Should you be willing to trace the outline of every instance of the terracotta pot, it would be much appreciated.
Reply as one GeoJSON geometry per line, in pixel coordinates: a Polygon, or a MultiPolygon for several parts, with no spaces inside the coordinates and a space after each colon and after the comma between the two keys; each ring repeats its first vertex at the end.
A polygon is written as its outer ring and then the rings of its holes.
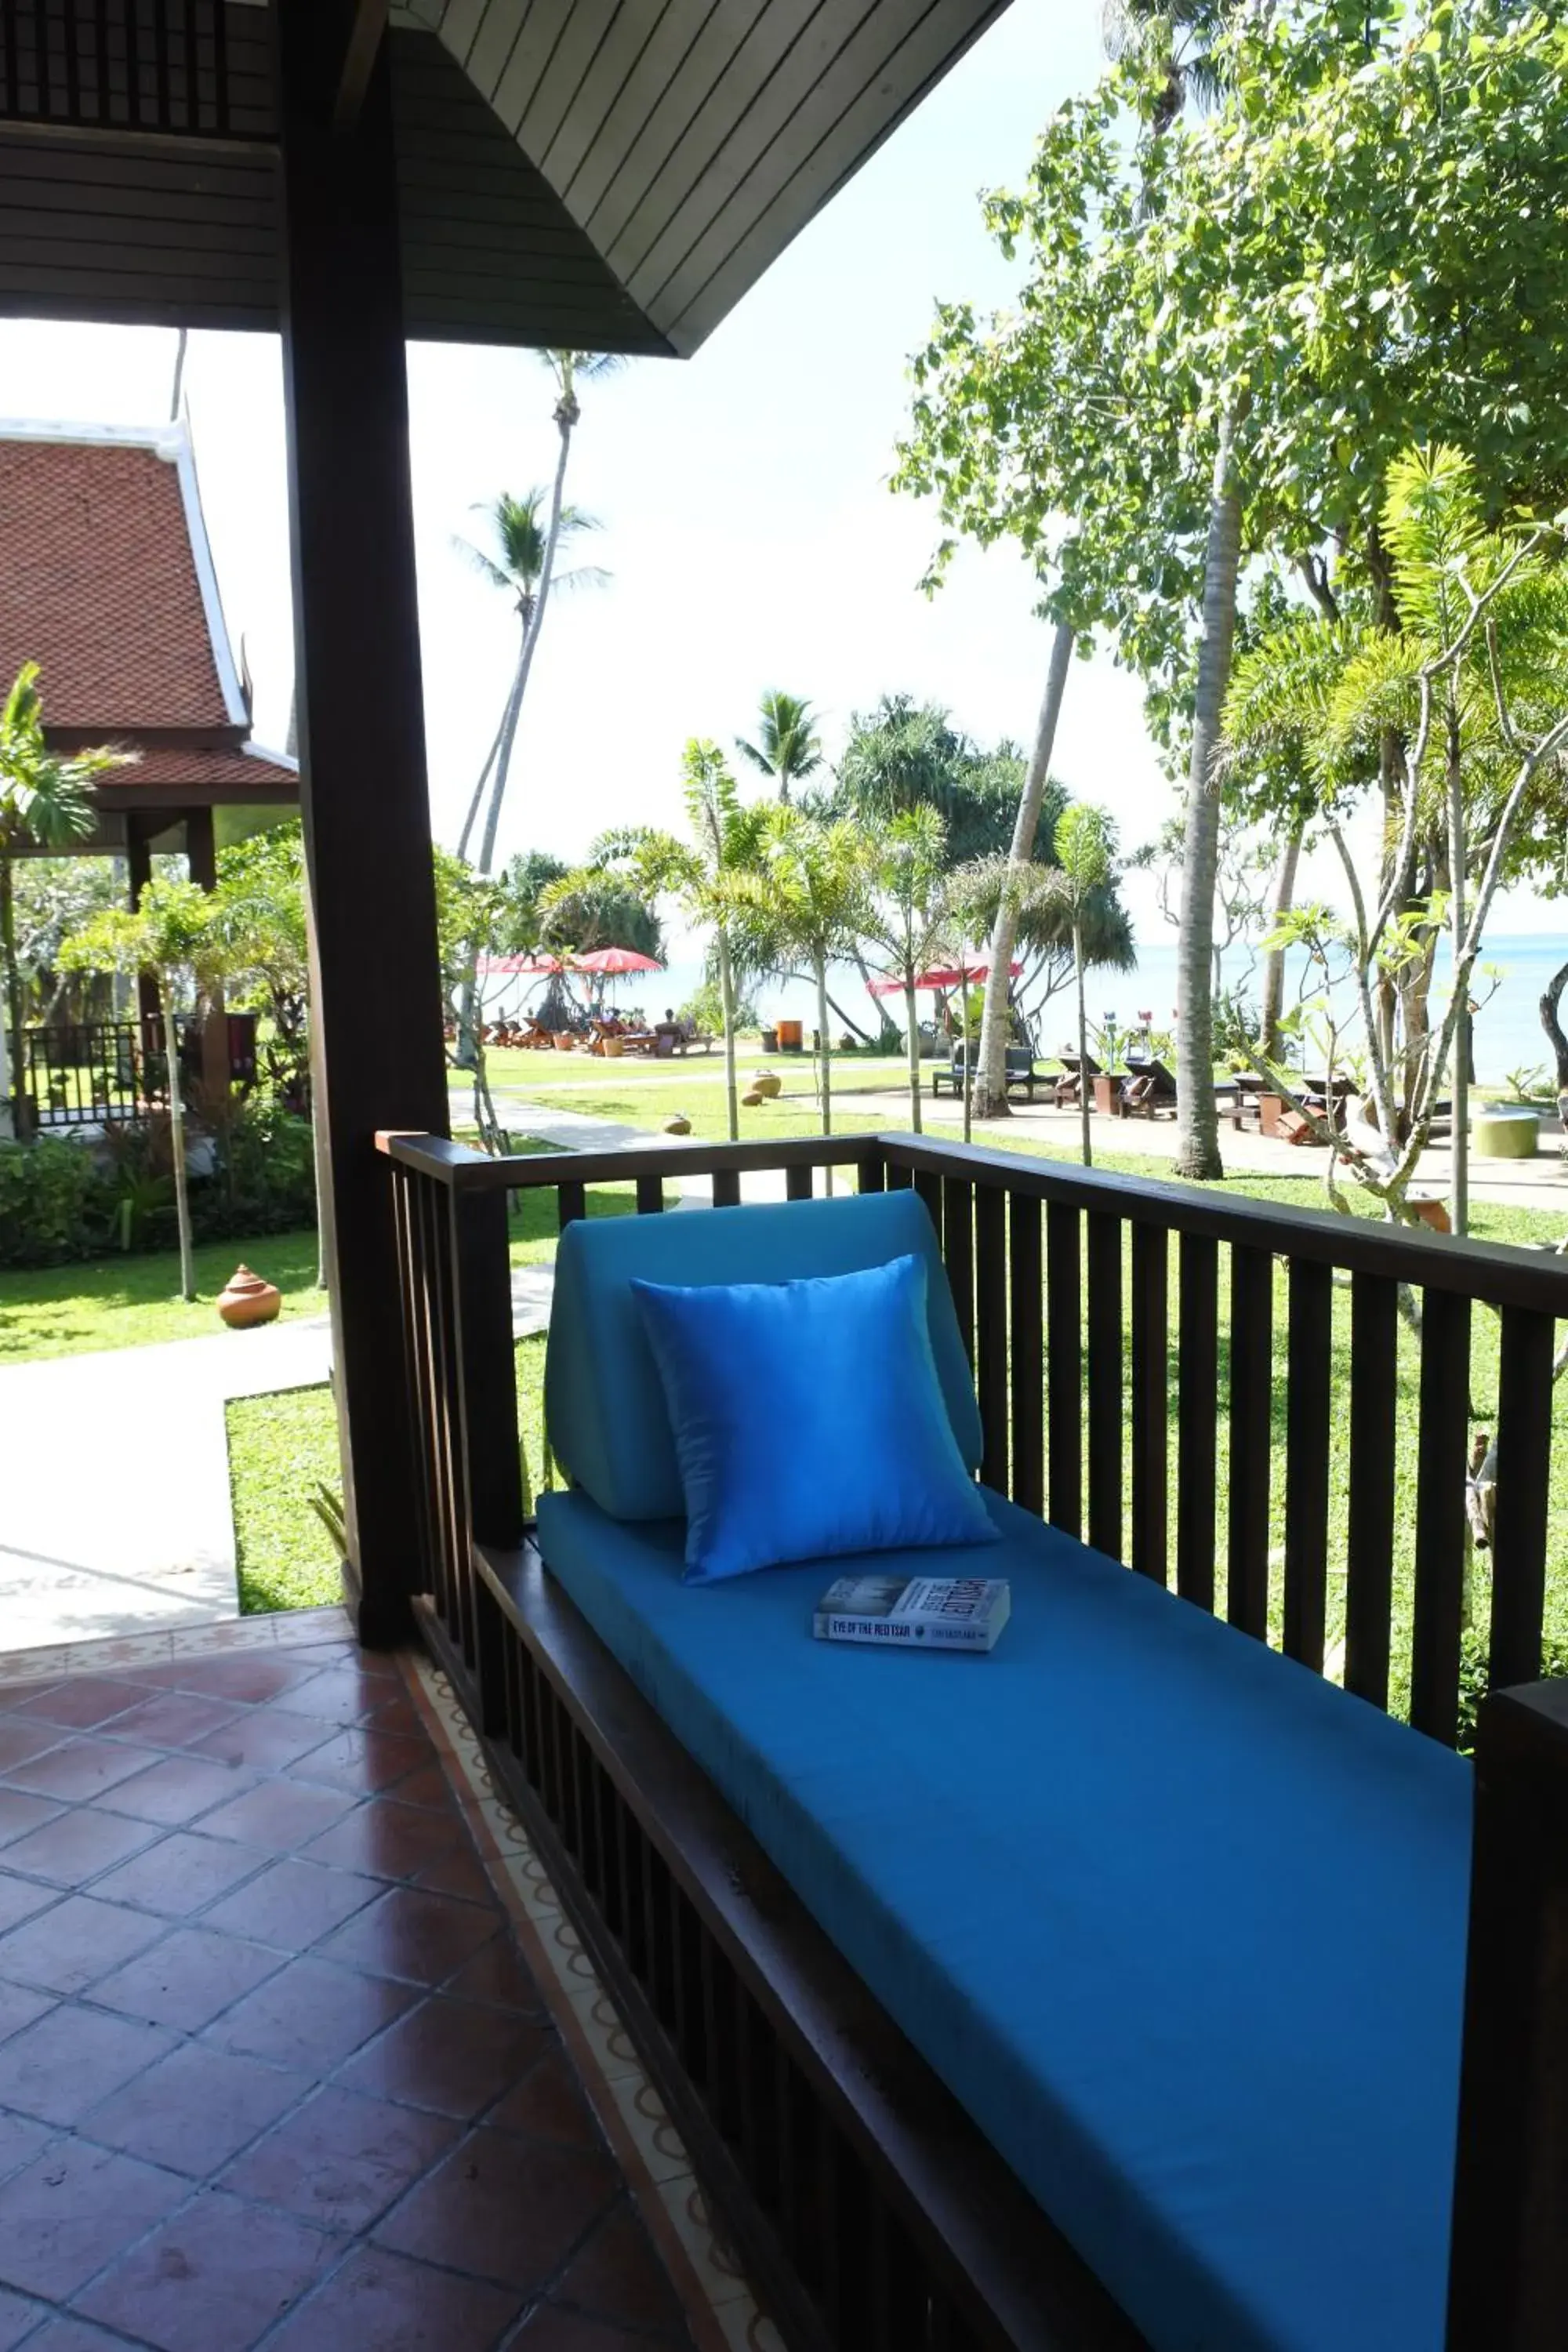
{"type": "Polygon", "coordinates": [[[799,1020],[781,1020],[776,1024],[779,1049],[784,1052],[799,1052],[803,1050],[803,1023],[799,1020]]]}
{"type": "Polygon", "coordinates": [[[623,1038],[612,1035],[604,1038],[602,1042],[602,1052],[606,1058],[616,1058],[623,1056],[625,1048],[623,1038]]]}
{"type": "Polygon", "coordinates": [[[1441,1234],[1449,1234],[1452,1230],[1450,1213],[1447,1204],[1441,1198],[1407,1196],[1407,1204],[1415,1213],[1420,1222],[1433,1231],[1441,1234]]]}
{"type": "Polygon", "coordinates": [[[766,1099],[775,1098],[781,1094],[783,1083],[781,1076],[775,1072],[768,1071],[753,1072],[751,1091],[766,1099]]]}
{"type": "Polygon", "coordinates": [[[663,1122],[662,1132],[668,1135],[680,1136],[688,1135],[691,1132],[690,1120],[682,1115],[677,1114],[663,1122]]]}
{"type": "Polygon", "coordinates": [[[231,1328],[246,1328],[274,1321],[280,1312],[281,1296],[278,1288],[240,1264],[216,1301],[217,1310],[223,1322],[231,1328]]]}

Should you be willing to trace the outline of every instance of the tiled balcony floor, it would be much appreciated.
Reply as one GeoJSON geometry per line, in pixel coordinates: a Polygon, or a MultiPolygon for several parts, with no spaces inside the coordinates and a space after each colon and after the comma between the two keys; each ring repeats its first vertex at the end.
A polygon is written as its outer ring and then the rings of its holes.
{"type": "Polygon", "coordinates": [[[181,2352],[671,2352],[676,2346],[777,2342],[750,2305],[739,2340],[661,2263],[615,2158],[552,2011],[548,1987],[524,1954],[481,1798],[447,1748],[425,1675],[411,1662],[362,1656],[342,1636],[342,1620],[314,1612],[266,1645],[195,1646],[154,1663],[0,1686],[0,2352],[102,2352],[130,2345],[181,2352]]]}

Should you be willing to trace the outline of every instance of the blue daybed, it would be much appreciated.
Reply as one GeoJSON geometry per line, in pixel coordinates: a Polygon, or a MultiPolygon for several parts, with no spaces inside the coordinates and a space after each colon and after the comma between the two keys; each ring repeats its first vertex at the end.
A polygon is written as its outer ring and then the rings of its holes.
{"type": "Polygon", "coordinates": [[[929,1260],[931,1341],[956,1436],[972,1467],[979,1461],[979,1420],[950,1294],[923,1204],[904,1193],[573,1224],[560,1246],[545,1395],[552,1447],[573,1485],[540,1497],[537,1537],[547,1569],[898,2025],[1157,2352],[1441,2352],[1456,2138],[1470,1846],[1470,1769],[1459,1759],[998,1497],[986,1497],[1004,1544],[942,1554],[942,1571],[1010,1577],[1013,1620],[991,1658],[889,1654],[814,1643],[811,1607],[843,1563],[816,1561],[698,1588],[679,1581],[684,1526],[672,1434],[629,1281],[706,1283],[842,1272],[917,1250],[929,1260]]]}

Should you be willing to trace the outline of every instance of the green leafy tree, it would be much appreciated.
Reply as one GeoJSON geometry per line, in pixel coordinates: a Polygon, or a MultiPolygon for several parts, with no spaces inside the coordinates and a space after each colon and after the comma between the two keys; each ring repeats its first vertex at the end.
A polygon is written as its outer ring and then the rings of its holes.
{"type": "Polygon", "coordinates": [[[755,887],[767,810],[743,804],[721,750],[710,740],[691,739],[683,754],[682,790],[688,822],[686,838],[651,827],[632,827],[604,836],[590,851],[593,867],[622,876],[649,899],[672,898],[693,927],[711,937],[722,1013],[728,1129],[731,1140],[739,1140],[739,1103],[735,1047],[738,976],[766,958],[767,928],[759,926],[759,898],[755,887]]]}
{"type": "Polygon", "coordinates": [[[183,1298],[190,1301],[196,1296],[185,1142],[185,1126],[175,1008],[181,992],[193,989],[199,998],[223,977],[223,950],[213,897],[189,881],[160,877],[146,885],[135,912],[121,908],[102,911],[61,946],[62,968],[149,978],[157,983],[162,1012],[183,1298]]]}
{"type": "Polygon", "coordinates": [[[944,822],[935,809],[925,805],[900,812],[875,836],[870,863],[871,901],[862,919],[864,944],[885,976],[897,981],[903,997],[910,1126],[915,1134],[923,1131],[917,982],[951,951],[952,919],[947,887],[950,869],[944,822]]]}
{"type": "Polygon", "coordinates": [[[832,962],[857,950],[869,918],[870,849],[862,828],[845,819],[828,823],[782,803],[768,810],[760,834],[758,867],[752,879],[759,930],[768,936],[773,959],[784,969],[803,961],[809,971],[816,991],[819,1047],[819,1101],[823,1134],[831,1134],[831,1033],[828,1021],[827,971],[832,962]]]}
{"type": "MultiPolygon", "coordinates": [[[[0,955],[4,961],[5,1021],[16,1046],[16,1062],[9,1098],[13,1132],[21,1137],[29,1132],[31,1109],[23,1078],[24,992],[16,928],[15,862],[25,846],[59,850],[91,835],[96,820],[93,790],[97,778],[123,761],[125,756],[102,749],[65,756],[50,751],[45,742],[38,666],[28,662],[19,670],[0,709],[0,955]]],[[[0,1037],[0,1097],[4,1097],[6,1055],[0,1037]]]]}
{"type": "Polygon", "coordinates": [[[1025,766],[1016,746],[1005,741],[987,753],[952,726],[950,714],[937,704],[918,705],[910,695],[885,695],[872,711],[853,715],[843,757],[831,788],[806,795],[810,812],[831,819],[850,818],[868,828],[883,826],[902,812],[929,806],[943,820],[949,861],[955,866],[1009,845],[1025,766]]]}
{"type": "Polygon", "coordinates": [[[780,802],[789,803],[793,788],[822,767],[823,758],[816,712],[810,702],[777,690],[768,690],[761,698],[757,740],[736,738],[736,749],[776,786],[780,802]]]}
{"type": "Polygon", "coordinates": [[[309,1053],[310,941],[307,882],[301,827],[294,820],[254,835],[219,853],[213,912],[229,992],[237,1003],[252,1005],[264,1014],[268,1027],[262,1050],[272,1085],[287,1108],[302,1115],[309,1102],[309,1053]]]}

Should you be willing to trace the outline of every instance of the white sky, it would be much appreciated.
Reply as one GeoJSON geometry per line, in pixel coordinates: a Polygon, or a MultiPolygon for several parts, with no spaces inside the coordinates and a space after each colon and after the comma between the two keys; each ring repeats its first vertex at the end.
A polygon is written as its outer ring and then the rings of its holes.
{"type": "MultiPolygon", "coordinates": [[[[1026,568],[1010,551],[964,551],[934,603],[917,593],[935,520],[885,486],[906,406],[905,358],[925,335],[938,297],[1005,302],[1015,279],[980,228],[976,191],[1021,181],[1035,134],[1055,105],[1100,70],[1099,12],[1090,0],[1018,1],[787,253],[691,362],[639,362],[584,395],[569,494],[603,522],[589,556],[614,574],[609,586],[553,604],[531,681],[502,830],[502,851],[537,845],[571,858],[616,822],[676,820],[679,753],[688,736],[751,733],[758,695],[775,685],[815,700],[836,753],[851,711],[897,689],[941,701],[981,741],[1031,735],[1048,647],[1026,568]]],[[[411,351],[412,441],[433,824],[450,842],[493,734],[514,661],[515,622],[507,601],[466,566],[452,541],[481,528],[474,503],[549,480],[555,450],[549,377],[531,354],[421,344],[411,351]]],[[[209,529],[232,635],[244,640],[257,683],[258,739],[282,741],[292,670],[279,352],[271,338],[195,335],[185,377],[209,529]]],[[[0,411],[15,415],[139,424],[167,415],[175,338],[163,331],[0,324],[0,411]]],[[[1172,799],[1142,728],[1140,688],[1104,656],[1073,670],[1053,764],[1071,791],[1113,810],[1129,847],[1154,831],[1172,799]]],[[[1144,877],[1128,890],[1139,929],[1151,943],[1169,941],[1144,877]]],[[[1518,897],[1494,919],[1498,931],[1554,927],[1538,903],[1518,897]]],[[[1326,869],[1306,887],[1333,896],[1326,869]]]]}

